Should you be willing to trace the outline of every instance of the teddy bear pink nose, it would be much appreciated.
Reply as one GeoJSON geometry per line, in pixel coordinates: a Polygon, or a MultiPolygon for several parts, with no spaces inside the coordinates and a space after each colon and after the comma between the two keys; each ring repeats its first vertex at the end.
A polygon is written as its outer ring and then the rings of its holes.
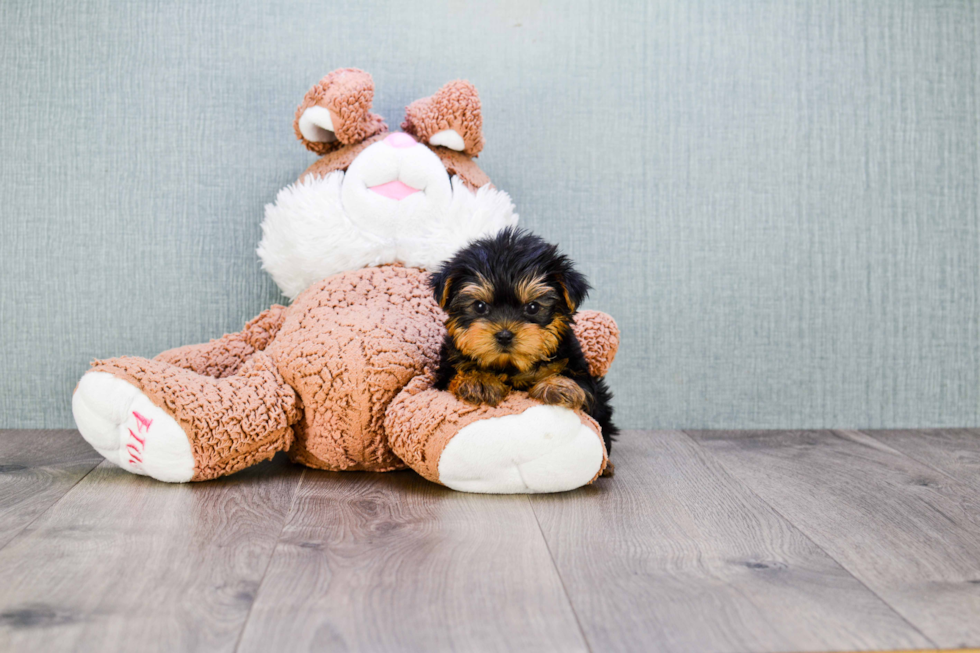
{"type": "Polygon", "coordinates": [[[395,148],[404,148],[413,146],[417,144],[417,140],[408,134],[403,132],[394,132],[385,138],[384,142],[395,148]]]}

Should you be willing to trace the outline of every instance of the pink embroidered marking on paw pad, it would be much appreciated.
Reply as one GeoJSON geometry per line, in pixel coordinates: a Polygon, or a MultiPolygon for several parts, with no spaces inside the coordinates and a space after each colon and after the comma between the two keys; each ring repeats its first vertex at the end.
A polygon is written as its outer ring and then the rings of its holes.
{"type": "Polygon", "coordinates": [[[133,411],[133,415],[137,422],[137,427],[140,432],[144,432],[147,431],[152,423],[152,420],[147,418],[136,411],[133,411]]]}
{"type": "Polygon", "coordinates": [[[129,429],[129,433],[131,437],[132,438],[137,442],[139,443],[141,447],[145,447],[145,439],[141,439],[136,433],[134,433],[132,429],[129,429]]]}
{"type": "MultiPolygon", "coordinates": [[[[146,443],[145,436],[142,438],[131,428],[127,430],[132,441],[126,444],[126,449],[129,455],[129,464],[137,468],[141,468],[142,459],[141,457],[144,452],[146,443]]],[[[134,410],[132,414],[137,423],[137,431],[144,434],[148,433],[153,420],[148,418],[134,410]]]]}
{"type": "Polygon", "coordinates": [[[398,180],[371,187],[369,189],[385,197],[396,200],[400,200],[420,191],[398,180]]]}

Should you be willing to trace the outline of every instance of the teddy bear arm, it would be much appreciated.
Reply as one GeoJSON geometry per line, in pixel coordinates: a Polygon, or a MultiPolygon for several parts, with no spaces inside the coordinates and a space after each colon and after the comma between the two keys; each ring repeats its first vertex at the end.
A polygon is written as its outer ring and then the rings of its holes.
{"type": "Polygon", "coordinates": [[[530,493],[566,491],[591,483],[600,475],[608,460],[598,425],[588,415],[562,407],[544,405],[531,399],[523,392],[513,392],[498,406],[474,406],[460,401],[450,393],[433,389],[431,375],[415,377],[395,398],[386,409],[384,426],[389,445],[394,453],[412,469],[427,479],[460,491],[484,493],[530,493]]]}
{"type": "Polygon", "coordinates": [[[257,351],[262,351],[271,343],[282,324],[285,316],[286,306],[274,305],[247,323],[241,332],[226,335],[206,343],[182,346],[165,351],[155,357],[155,360],[175,365],[202,375],[218,378],[225,378],[236,374],[244,363],[257,351]]]}
{"type": "Polygon", "coordinates": [[[573,330],[579,342],[585,357],[589,364],[590,372],[594,377],[600,378],[606,375],[615,357],[619,346],[620,334],[618,327],[614,319],[607,314],[599,311],[586,310],[580,312],[576,315],[573,330]]]}

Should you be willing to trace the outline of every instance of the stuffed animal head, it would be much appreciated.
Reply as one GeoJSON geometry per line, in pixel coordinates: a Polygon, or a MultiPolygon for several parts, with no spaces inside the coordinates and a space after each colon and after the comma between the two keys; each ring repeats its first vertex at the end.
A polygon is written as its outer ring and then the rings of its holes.
{"type": "Polygon", "coordinates": [[[293,299],[312,283],[342,271],[393,263],[433,270],[472,240],[496,233],[518,221],[509,195],[495,188],[473,160],[483,148],[481,104],[475,88],[466,81],[449,82],[432,96],[409,104],[401,132],[389,132],[382,118],[370,112],[374,91],[371,75],[356,69],[340,69],[329,74],[307,92],[295,115],[294,130],[300,142],[322,157],[310,166],[296,183],[280,190],[275,203],[267,206],[259,252],[264,266],[285,294],[293,299]]]}

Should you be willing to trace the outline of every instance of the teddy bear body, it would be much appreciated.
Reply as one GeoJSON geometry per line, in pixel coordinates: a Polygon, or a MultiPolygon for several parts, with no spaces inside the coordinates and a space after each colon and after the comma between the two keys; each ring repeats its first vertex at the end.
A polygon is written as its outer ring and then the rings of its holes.
{"type": "MultiPolygon", "coordinates": [[[[404,133],[387,134],[382,120],[368,112],[374,88],[367,73],[345,68],[328,75],[306,95],[294,124],[298,137],[322,157],[267,207],[259,257],[293,304],[271,307],[248,323],[243,330],[203,344],[178,347],[150,359],[124,356],[95,362],[73,393],[73,411],[81,434],[104,456],[127,471],[173,482],[207,480],[230,474],[286,450],[293,461],[318,469],[384,472],[409,467],[428,479],[459,490],[477,492],[548,492],[572,489],[593,481],[608,461],[597,424],[583,412],[541,404],[516,391],[496,407],[469,405],[431,386],[445,332],[445,316],[429,290],[427,271],[474,238],[494,233],[518,220],[508,195],[495,189],[472,160],[483,146],[479,102],[473,87],[464,82],[452,82],[433,96],[409,105],[404,133]]],[[[604,376],[618,347],[618,329],[609,315],[581,310],[573,326],[594,375],[604,376]]]]}
{"type": "Polygon", "coordinates": [[[443,318],[426,285],[427,273],[415,268],[384,266],[336,275],[304,291],[292,305],[274,342],[267,351],[277,364],[286,382],[296,391],[304,407],[302,419],[294,426],[295,439],[289,451],[291,459],[312,467],[333,470],[387,471],[406,467],[393,452],[384,433],[385,410],[394,398],[409,382],[437,362],[444,331],[443,318]]]}

